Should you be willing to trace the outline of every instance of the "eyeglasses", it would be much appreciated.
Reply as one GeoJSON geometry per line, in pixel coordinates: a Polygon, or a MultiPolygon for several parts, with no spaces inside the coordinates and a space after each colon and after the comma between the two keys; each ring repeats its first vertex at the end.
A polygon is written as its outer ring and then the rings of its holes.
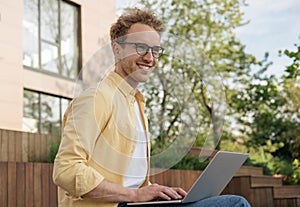
{"type": "Polygon", "coordinates": [[[149,49],[151,49],[152,55],[154,58],[158,58],[163,54],[164,48],[159,46],[152,46],[152,47],[144,43],[132,42],[116,42],[119,44],[130,44],[135,45],[137,54],[141,56],[145,56],[149,51],[149,49]]]}

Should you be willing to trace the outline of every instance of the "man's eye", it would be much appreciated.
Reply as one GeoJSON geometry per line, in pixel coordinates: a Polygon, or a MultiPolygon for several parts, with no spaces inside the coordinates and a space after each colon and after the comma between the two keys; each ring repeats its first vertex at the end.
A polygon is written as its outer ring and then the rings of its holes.
{"type": "Polygon", "coordinates": [[[137,45],[137,48],[140,50],[147,50],[148,47],[145,45],[137,45]]]}
{"type": "Polygon", "coordinates": [[[153,52],[159,53],[161,51],[160,47],[153,47],[153,52]]]}

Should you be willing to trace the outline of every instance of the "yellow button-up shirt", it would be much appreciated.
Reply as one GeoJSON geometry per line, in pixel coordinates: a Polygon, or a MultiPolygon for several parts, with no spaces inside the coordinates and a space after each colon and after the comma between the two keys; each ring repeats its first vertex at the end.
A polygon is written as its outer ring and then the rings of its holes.
{"type": "MultiPolygon", "coordinates": [[[[143,123],[146,131],[148,131],[147,120],[144,114],[145,101],[143,96],[138,90],[134,89],[122,78],[116,72],[112,72],[104,80],[100,82],[97,88],[89,89],[84,92],[73,100],[66,111],[63,122],[61,143],[54,164],[53,179],[55,184],[58,185],[58,192],[59,206],[78,206],[82,207],[105,206],[117,206],[117,203],[110,203],[88,199],[82,199],[81,196],[92,190],[97,186],[105,179],[111,182],[122,185],[124,181],[124,176],[126,172],[136,145],[137,135],[136,115],[134,109],[134,102],[137,101],[140,110],[143,123]]],[[[148,175],[142,186],[148,185],[149,180],[148,175]]],[[[148,143],[147,151],[148,156],[150,152],[149,145],[149,138],[147,137],[148,143]]],[[[148,157],[148,173],[149,171],[149,155],[148,157]]]]}

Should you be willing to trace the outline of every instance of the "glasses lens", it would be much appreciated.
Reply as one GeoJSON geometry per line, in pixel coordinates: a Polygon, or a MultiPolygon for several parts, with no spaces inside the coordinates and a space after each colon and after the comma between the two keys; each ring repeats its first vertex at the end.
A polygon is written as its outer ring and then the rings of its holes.
{"type": "Polygon", "coordinates": [[[158,46],[154,46],[152,49],[152,53],[155,58],[158,58],[162,53],[162,48],[158,46]]]}
{"type": "Polygon", "coordinates": [[[147,51],[148,53],[148,48],[149,48],[146,44],[138,43],[136,45],[136,50],[138,54],[142,56],[146,55],[147,51]]]}
{"type": "Polygon", "coordinates": [[[150,48],[151,48],[151,51],[154,58],[156,58],[160,57],[163,52],[163,48],[159,46],[155,46],[151,47],[146,44],[142,43],[135,43],[136,47],[136,51],[139,55],[143,56],[146,55],[150,48]]]}

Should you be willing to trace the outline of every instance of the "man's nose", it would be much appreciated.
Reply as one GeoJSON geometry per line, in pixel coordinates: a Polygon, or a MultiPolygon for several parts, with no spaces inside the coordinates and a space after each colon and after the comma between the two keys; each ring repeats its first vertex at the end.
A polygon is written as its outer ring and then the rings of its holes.
{"type": "Polygon", "coordinates": [[[150,61],[153,61],[154,57],[153,56],[152,51],[150,48],[145,55],[144,54],[143,59],[150,61]]]}

